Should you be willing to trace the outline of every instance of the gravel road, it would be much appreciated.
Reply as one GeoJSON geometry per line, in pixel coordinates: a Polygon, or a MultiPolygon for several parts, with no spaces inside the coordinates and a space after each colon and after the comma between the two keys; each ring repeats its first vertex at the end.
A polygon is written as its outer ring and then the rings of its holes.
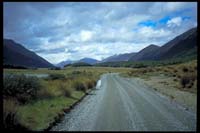
{"type": "Polygon", "coordinates": [[[96,89],[83,99],[83,101],[76,106],[71,112],[65,115],[63,121],[51,129],[54,131],[196,131],[196,114],[188,111],[158,93],[151,88],[149,88],[137,80],[124,78],[121,77],[116,74],[104,74],[101,78],[96,89]]]}

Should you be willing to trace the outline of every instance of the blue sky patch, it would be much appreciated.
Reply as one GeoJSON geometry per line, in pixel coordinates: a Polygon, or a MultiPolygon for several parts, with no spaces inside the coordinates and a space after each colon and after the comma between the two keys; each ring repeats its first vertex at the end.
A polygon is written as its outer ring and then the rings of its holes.
{"type": "Polygon", "coordinates": [[[156,22],[151,20],[146,20],[148,21],[143,21],[138,23],[139,26],[143,26],[156,27],[157,23],[156,22]]]}
{"type": "Polygon", "coordinates": [[[192,18],[191,17],[186,16],[181,18],[184,20],[188,20],[192,18]]]}
{"type": "Polygon", "coordinates": [[[162,18],[159,20],[159,23],[164,24],[166,24],[168,21],[169,20],[172,18],[170,16],[166,16],[162,18]]]}

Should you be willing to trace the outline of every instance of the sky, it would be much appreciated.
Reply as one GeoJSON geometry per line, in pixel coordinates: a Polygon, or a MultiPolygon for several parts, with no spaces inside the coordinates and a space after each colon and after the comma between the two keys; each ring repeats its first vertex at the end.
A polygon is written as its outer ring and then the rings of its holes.
{"type": "Polygon", "coordinates": [[[86,57],[100,60],[112,55],[125,53],[136,52],[151,44],[161,46],[175,37],[188,30],[189,29],[197,26],[197,2],[15,2],[3,2],[3,34],[4,38],[11,39],[29,49],[50,62],[50,63],[55,64],[65,60],[77,60],[86,57]]]}

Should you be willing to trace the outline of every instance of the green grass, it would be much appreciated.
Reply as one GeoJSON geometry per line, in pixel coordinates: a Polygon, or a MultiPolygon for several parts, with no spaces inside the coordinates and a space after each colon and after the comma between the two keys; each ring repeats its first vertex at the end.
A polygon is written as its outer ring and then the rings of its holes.
{"type": "Polygon", "coordinates": [[[3,73],[7,73],[20,74],[24,73],[29,74],[62,74],[66,75],[68,74],[72,74],[72,72],[77,71],[81,71],[81,72],[85,71],[88,72],[92,72],[96,74],[98,73],[113,72],[122,72],[132,69],[130,68],[121,68],[105,67],[100,67],[96,66],[98,67],[69,67],[65,68],[62,70],[49,70],[46,68],[40,68],[36,70],[26,69],[3,69],[3,73]]]}
{"type": "MultiPolygon", "coordinates": [[[[8,125],[15,124],[13,125],[19,124],[28,129],[33,131],[46,129],[49,125],[51,123],[59,116],[63,113],[63,109],[67,108],[78,100],[95,87],[97,81],[103,73],[116,72],[124,73],[129,71],[131,68],[121,68],[99,67],[68,67],[63,70],[57,70],[39,69],[35,70],[27,69],[3,69],[4,74],[12,74],[16,75],[25,74],[50,74],[49,78],[39,78],[40,89],[37,90],[36,97],[34,100],[29,100],[24,104],[18,104],[19,102],[14,94],[8,97],[4,97],[4,114],[6,114],[4,119],[8,118],[10,113],[12,115],[15,121],[10,121],[4,126],[11,127],[8,125]],[[80,85],[81,83],[81,89],[79,89],[80,85]]],[[[20,88],[22,82],[17,83],[15,88],[20,88]]],[[[11,84],[16,82],[9,82],[9,81],[4,84],[11,84]]],[[[25,82],[29,78],[24,78],[25,82]]],[[[28,86],[32,84],[29,81],[28,86]]]]}
{"type": "MultiPolygon", "coordinates": [[[[50,123],[54,122],[55,118],[64,113],[63,109],[66,108],[67,108],[71,105],[76,102],[76,99],[72,98],[64,97],[54,97],[56,98],[41,100],[37,101],[33,103],[28,104],[24,106],[19,107],[17,116],[19,117],[19,122],[26,127],[31,130],[42,130],[48,127],[50,123]]],[[[76,92],[72,95],[76,98],[79,99],[84,95],[83,93],[79,91],[80,92],[76,92]]]]}
{"type": "Polygon", "coordinates": [[[4,114],[13,114],[16,123],[19,123],[30,130],[42,130],[48,127],[50,123],[51,123],[59,116],[63,113],[63,109],[67,108],[78,100],[94,87],[96,82],[102,74],[107,73],[120,73],[129,77],[138,76],[142,75],[145,79],[153,75],[160,74],[165,74],[170,76],[174,75],[177,79],[177,83],[181,82],[181,78],[188,75],[190,77],[189,73],[193,73],[191,74],[195,76],[189,79],[189,85],[185,85],[183,89],[181,84],[177,84],[180,86],[180,89],[192,90],[196,90],[197,79],[195,74],[197,71],[197,60],[181,64],[163,66],[140,68],[126,68],[120,67],[116,68],[110,67],[67,67],[62,70],[57,70],[39,69],[35,70],[27,69],[3,69],[4,75],[5,73],[14,74],[49,74],[54,75],[53,78],[44,78],[39,80],[41,87],[37,92],[37,99],[29,101],[25,104],[18,104],[15,97],[4,98],[4,114]],[[83,89],[84,90],[77,91],[80,83],[83,89]]]}

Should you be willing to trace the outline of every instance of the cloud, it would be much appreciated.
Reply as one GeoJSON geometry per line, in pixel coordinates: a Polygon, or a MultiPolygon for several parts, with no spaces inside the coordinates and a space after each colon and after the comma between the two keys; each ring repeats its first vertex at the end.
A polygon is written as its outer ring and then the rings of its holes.
{"type": "Polygon", "coordinates": [[[150,44],[162,45],[171,39],[185,31],[197,25],[197,2],[86,2],[39,2],[25,2],[21,3],[17,2],[3,2],[4,9],[3,14],[3,27],[4,25],[3,34],[4,38],[12,39],[28,48],[32,50],[52,63],[56,63],[68,59],[74,60],[86,57],[90,57],[100,59],[116,54],[131,52],[136,52],[150,44]]]}
{"type": "Polygon", "coordinates": [[[80,34],[81,38],[81,41],[85,42],[86,41],[90,40],[92,37],[93,33],[90,31],[88,31],[82,30],[80,34]]]}
{"type": "Polygon", "coordinates": [[[154,38],[165,37],[170,35],[170,31],[162,29],[158,29],[156,30],[151,27],[142,27],[139,32],[139,36],[140,36],[147,38],[154,38]]]}
{"type": "Polygon", "coordinates": [[[173,18],[167,21],[167,26],[169,27],[173,27],[180,26],[182,21],[182,18],[180,17],[177,17],[173,18]]]}

